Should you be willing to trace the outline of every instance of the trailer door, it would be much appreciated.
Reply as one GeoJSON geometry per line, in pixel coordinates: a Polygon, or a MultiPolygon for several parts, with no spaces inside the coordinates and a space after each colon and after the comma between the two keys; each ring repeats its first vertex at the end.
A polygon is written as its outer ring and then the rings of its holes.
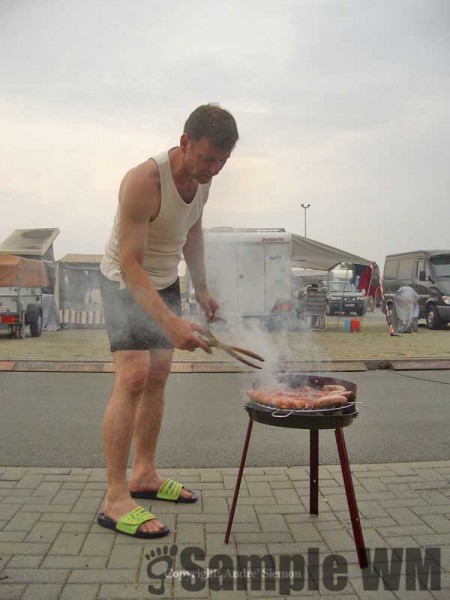
{"type": "Polygon", "coordinates": [[[238,298],[239,312],[244,315],[253,314],[253,315],[264,314],[265,304],[264,263],[264,247],[261,245],[238,245],[237,265],[238,269],[238,298]]]}

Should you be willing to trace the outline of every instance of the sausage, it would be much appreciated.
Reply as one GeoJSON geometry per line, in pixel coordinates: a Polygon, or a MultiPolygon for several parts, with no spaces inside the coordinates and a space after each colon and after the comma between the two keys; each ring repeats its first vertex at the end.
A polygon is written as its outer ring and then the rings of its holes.
{"type": "Polygon", "coordinates": [[[327,384],[323,386],[322,385],[322,390],[327,391],[342,391],[342,392],[346,391],[346,388],[344,386],[336,384],[327,384]]]}
{"type": "Polygon", "coordinates": [[[329,394],[331,395],[324,396],[315,400],[314,403],[314,408],[323,408],[344,406],[347,402],[347,397],[335,394],[329,394]]]}

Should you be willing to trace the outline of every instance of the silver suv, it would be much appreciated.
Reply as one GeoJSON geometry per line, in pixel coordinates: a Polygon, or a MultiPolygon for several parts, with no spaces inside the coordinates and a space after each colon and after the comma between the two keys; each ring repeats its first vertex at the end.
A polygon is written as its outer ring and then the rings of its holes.
{"type": "Polygon", "coordinates": [[[327,302],[325,311],[327,315],[344,314],[356,313],[359,317],[363,315],[365,311],[366,301],[365,297],[361,292],[357,290],[354,284],[348,281],[330,281],[327,287],[327,302]]]}

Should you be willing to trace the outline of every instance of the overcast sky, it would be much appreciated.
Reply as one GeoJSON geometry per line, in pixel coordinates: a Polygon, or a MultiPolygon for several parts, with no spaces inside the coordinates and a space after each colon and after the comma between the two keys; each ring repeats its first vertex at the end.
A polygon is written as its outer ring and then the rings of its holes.
{"type": "Polygon", "coordinates": [[[440,0],[173,0],[169,2],[144,0],[0,0],[0,242],[16,228],[58,227],[61,232],[55,243],[57,259],[68,253],[102,253],[115,211],[120,180],[129,168],[178,142],[186,116],[199,104],[216,101],[236,115],[241,139],[223,172],[214,180],[203,226],[278,227],[304,235],[304,213],[300,203],[311,204],[307,212],[307,236],[379,262],[390,252],[450,246],[450,134],[450,0],[440,0]]]}

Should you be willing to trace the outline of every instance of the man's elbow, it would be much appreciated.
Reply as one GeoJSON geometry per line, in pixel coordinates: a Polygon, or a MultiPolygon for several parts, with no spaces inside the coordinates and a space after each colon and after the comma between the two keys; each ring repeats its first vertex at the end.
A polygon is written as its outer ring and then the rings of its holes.
{"type": "Polygon", "coordinates": [[[119,257],[119,265],[120,271],[125,282],[133,278],[133,274],[142,269],[142,261],[136,258],[132,258],[125,256],[123,257],[119,257]]]}

